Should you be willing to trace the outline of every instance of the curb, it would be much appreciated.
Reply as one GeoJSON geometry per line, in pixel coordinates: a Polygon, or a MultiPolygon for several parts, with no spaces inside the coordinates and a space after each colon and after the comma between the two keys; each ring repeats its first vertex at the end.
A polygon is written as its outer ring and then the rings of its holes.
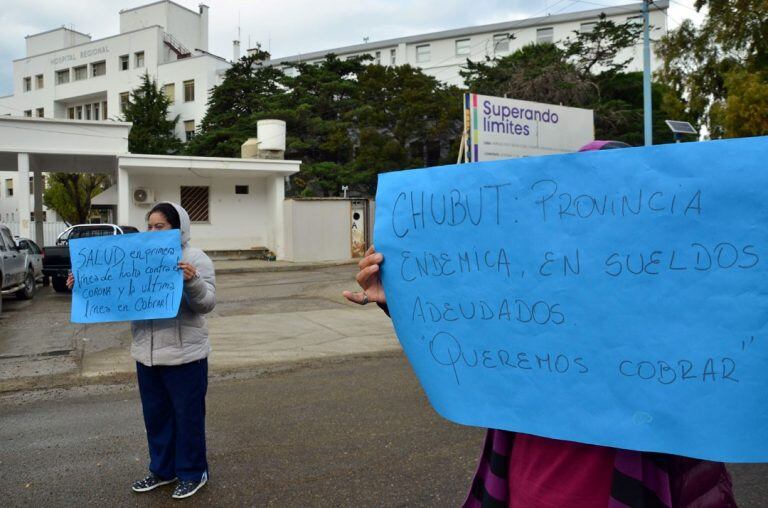
{"type": "Polygon", "coordinates": [[[214,267],[216,275],[225,274],[260,273],[279,272],[312,271],[333,267],[352,265],[356,265],[359,260],[345,260],[341,261],[307,264],[264,266],[256,266],[234,267],[216,268],[216,263],[214,260],[214,267]]]}
{"type": "MultiPolygon", "coordinates": [[[[405,357],[402,349],[350,354],[343,354],[300,360],[237,366],[233,367],[213,368],[209,371],[209,382],[221,379],[246,379],[290,372],[301,369],[330,364],[341,364],[353,361],[380,358],[388,358],[405,357]]],[[[72,372],[67,373],[19,378],[11,380],[0,381],[0,399],[27,391],[40,391],[56,389],[65,389],[98,385],[126,384],[135,382],[135,371],[128,372],[112,373],[86,377],[72,372]]]]}

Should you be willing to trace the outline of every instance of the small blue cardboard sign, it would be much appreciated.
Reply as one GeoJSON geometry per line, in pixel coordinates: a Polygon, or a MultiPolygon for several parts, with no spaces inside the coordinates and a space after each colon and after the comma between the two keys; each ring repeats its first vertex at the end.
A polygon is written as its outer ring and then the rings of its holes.
{"type": "Polygon", "coordinates": [[[72,298],[71,321],[78,323],[91,323],[169,318],[177,316],[183,288],[182,272],[176,268],[182,256],[180,230],[96,237],[71,240],[69,246],[73,274],[75,279],[72,298]]]}
{"type": "Polygon", "coordinates": [[[524,432],[546,437],[635,450],[662,452],[729,462],[768,461],[768,271],[767,137],[556,155],[381,174],[376,199],[375,246],[384,256],[381,275],[397,335],[433,407],[444,417],[462,424],[524,432]]]}

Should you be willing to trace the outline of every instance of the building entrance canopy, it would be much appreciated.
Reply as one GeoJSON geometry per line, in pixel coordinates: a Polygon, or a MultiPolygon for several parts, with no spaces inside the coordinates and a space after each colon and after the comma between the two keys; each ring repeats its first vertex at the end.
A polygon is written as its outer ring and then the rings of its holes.
{"type": "Polygon", "coordinates": [[[282,238],[282,203],[284,195],[283,182],[286,177],[299,171],[300,161],[129,154],[128,149],[128,136],[132,124],[120,122],[96,122],[4,116],[0,118],[0,171],[14,171],[19,173],[19,184],[12,199],[18,200],[19,236],[31,236],[30,186],[20,184],[34,177],[34,203],[37,241],[42,244],[42,172],[95,173],[110,174],[116,184],[105,193],[103,204],[117,204],[117,219],[127,224],[132,217],[141,214],[132,213],[133,200],[131,192],[132,178],[144,185],[148,181],[201,179],[210,182],[232,179],[256,179],[264,183],[259,185],[267,201],[264,211],[272,219],[269,233],[265,235],[274,250],[281,250],[282,238]]]}

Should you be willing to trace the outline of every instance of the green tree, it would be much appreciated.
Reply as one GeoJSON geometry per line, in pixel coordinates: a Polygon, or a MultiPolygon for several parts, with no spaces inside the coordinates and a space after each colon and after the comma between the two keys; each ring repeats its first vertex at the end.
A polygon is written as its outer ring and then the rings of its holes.
{"type": "Polygon", "coordinates": [[[71,224],[77,224],[88,223],[90,216],[92,198],[99,194],[107,182],[107,176],[102,174],[84,174],[50,173],[47,179],[47,185],[43,195],[44,204],[55,211],[63,220],[71,224]]]}
{"type": "Polygon", "coordinates": [[[256,121],[265,118],[265,113],[275,109],[274,101],[286,90],[282,80],[286,77],[280,68],[263,65],[270,55],[258,47],[248,55],[235,62],[226,72],[223,81],[211,91],[207,104],[207,110],[199,131],[186,146],[186,152],[191,155],[231,157],[240,157],[240,147],[248,138],[256,136],[256,121]]]}
{"type": "Polygon", "coordinates": [[[699,28],[688,19],[658,43],[656,52],[664,61],[658,75],[661,81],[675,91],[676,95],[685,97],[684,110],[695,123],[706,127],[714,138],[765,134],[765,124],[758,119],[768,116],[764,99],[764,89],[768,80],[768,0],[697,0],[695,6],[698,10],[707,7],[709,12],[699,28]],[[759,121],[750,120],[755,115],[759,121]]]}
{"type": "Polygon", "coordinates": [[[293,177],[289,193],[307,196],[330,196],[339,194],[342,185],[367,193],[374,192],[377,174],[384,171],[444,163],[457,148],[461,129],[461,92],[453,87],[446,87],[412,66],[386,67],[370,64],[370,56],[342,60],[331,54],[317,64],[297,63],[285,71],[262,65],[266,54],[262,52],[243,59],[231,68],[221,84],[212,91],[201,130],[188,146],[188,152],[197,155],[215,155],[238,156],[241,143],[256,135],[256,121],[266,118],[282,119],[287,123],[286,158],[302,160],[301,172],[293,177]]]}
{"type": "Polygon", "coordinates": [[[529,44],[504,57],[488,58],[480,63],[467,60],[466,70],[459,71],[470,91],[476,93],[554,104],[560,104],[576,107],[585,107],[593,103],[599,95],[596,85],[576,67],[575,63],[568,61],[566,50],[549,43],[546,44],[529,44]]]}
{"type": "Polygon", "coordinates": [[[145,73],[140,86],[132,91],[130,95],[130,101],[126,104],[122,120],[134,123],[129,134],[129,151],[133,153],[154,154],[175,154],[179,152],[183,143],[176,137],[175,129],[179,116],[168,120],[168,109],[170,105],[170,99],[157,86],[156,80],[145,73]]]}

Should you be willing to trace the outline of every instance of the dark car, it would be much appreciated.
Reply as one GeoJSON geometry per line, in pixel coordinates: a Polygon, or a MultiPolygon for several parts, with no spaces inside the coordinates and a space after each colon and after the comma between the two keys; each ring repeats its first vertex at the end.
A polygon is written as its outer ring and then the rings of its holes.
{"type": "Polygon", "coordinates": [[[65,283],[71,269],[71,262],[68,244],[70,240],[83,238],[138,233],[138,229],[132,226],[119,226],[111,224],[85,224],[73,226],[61,233],[57,239],[55,246],[44,247],[43,270],[44,275],[51,277],[51,282],[55,291],[60,292],[68,291],[65,283]]]}

